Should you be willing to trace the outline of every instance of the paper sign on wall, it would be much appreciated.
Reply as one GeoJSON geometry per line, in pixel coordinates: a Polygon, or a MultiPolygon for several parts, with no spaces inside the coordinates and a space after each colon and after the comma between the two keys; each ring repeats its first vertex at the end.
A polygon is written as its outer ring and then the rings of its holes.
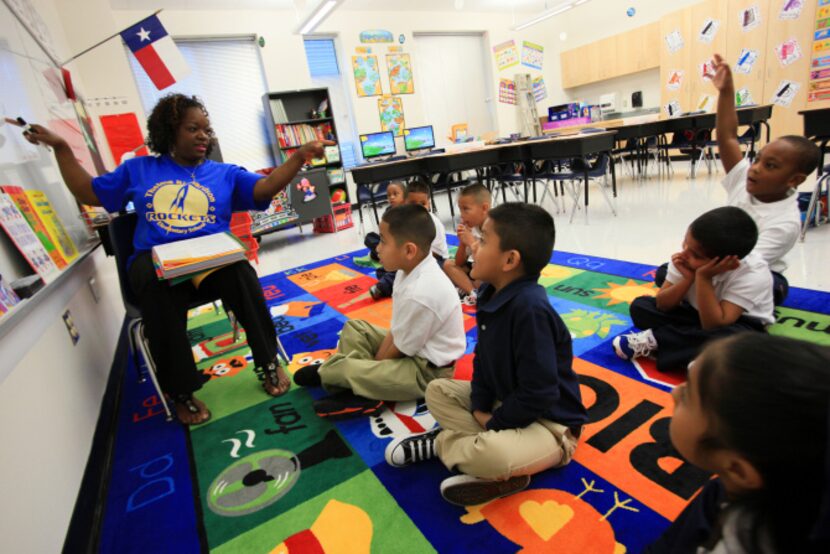
{"type": "Polygon", "coordinates": [[[493,47],[493,50],[498,70],[502,70],[519,64],[519,54],[514,40],[509,40],[493,47]]]}
{"type": "Polygon", "coordinates": [[[705,94],[701,96],[696,109],[699,111],[704,111],[709,112],[713,110],[715,99],[716,98],[712,95],[705,94]]]}
{"type": "Polygon", "coordinates": [[[516,86],[514,80],[501,78],[499,84],[499,102],[509,104],[516,104],[516,86]]]}
{"type": "Polygon", "coordinates": [[[664,107],[669,117],[678,117],[681,113],[681,108],[679,103],[677,100],[673,100],[664,107]]]}
{"type": "Polygon", "coordinates": [[[735,73],[749,74],[758,58],[758,52],[759,51],[745,48],[741,50],[735,65],[735,73]]]}
{"type": "Polygon", "coordinates": [[[522,50],[522,59],[521,61],[522,65],[541,70],[543,63],[543,53],[544,47],[524,40],[522,50]]]}
{"type": "Polygon", "coordinates": [[[535,100],[538,103],[547,98],[547,94],[546,87],[543,77],[539,76],[532,80],[532,88],[535,100]]]}
{"type": "Polygon", "coordinates": [[[684,41],[682,36],[679,30],[675,29],[664,37],[668,48],[669,53],[673,54],[682,49],[684,45],[684,41]]]}
{"type": "Polygon", "coordinates": [[[793,63],[802,57],[802,53],[799,45],[797,39],[792,38],[775,47],[777,57],[782,66],[786,66],[793,63]]]}
{"type": "Polygon", "coordinates": [[[712,43],[721,24],[719,20],[707,18],[702,27],[698,35],[698,40],[703,43],[712,43]]]}
{"type": "Polygon", "coordinates": [[[381,131],[392,131],[394,136],[401,136],[405,125],[403,107],[401,98],[390,96],[385,96],[378,99],[378,108],[381,126],[381,131]]]}
{"type": "Polygon", "coordinates": [[[782,20],[792,20],[797,19],[800,15],[804,4],[804,0],[782,0],[782,7],[778,17],[782,20]]]}
{"type": "Polygon", "coordinates": [[[684,72],[681,70],[674,70],[670,71],[668,80],[666,86],[667,90],[679,90],[682,84],[684,72]]]}
{"type": "Polygon", "coordinates": [[[382,95],[382,89],[378,67],[378,61],[376,56],[372,55],[365,55],[361,56],[353,56],[352,59],[353,70],[358,97],[366,97],[382,95]]]}
{"type": "Polygon", "coordinates": [[[393,94],[410,94],[414,93],[414,85],[410,59],[409,54],[387,54],[386,58],[390,89],[393,94]]]}
{"type": "Polygon", "coordinates": [[[747,32],[759,26],[761,21],[760,7],[756,4],[739,12],[739,20],[743,31],[747,32]]]}
{"type": "Polygon", "coordinates": [[[770,99],[770,103],[785,107],[789,107],[802,86],[796,82],[788,80],[782,80],[776,88],[774,94],[770,99]]]}
{"type": "Polygon", "coordinates": [[[736,93],[736,106],[739,107],[747,105],[754,104],[754,100],[748,88],[741,88],[736,93]]]}
{"type": "Polygon", "coordinates": [[[710,80],[714,77],[716,73],[715,67],[713,61],[709,60],[699,64],[699,74],[702,80],[710,80]]]}

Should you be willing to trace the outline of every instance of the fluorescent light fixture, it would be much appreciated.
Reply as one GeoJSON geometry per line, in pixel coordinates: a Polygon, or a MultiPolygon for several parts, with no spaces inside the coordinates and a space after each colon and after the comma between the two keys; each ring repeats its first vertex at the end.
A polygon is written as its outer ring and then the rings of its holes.
{"type": "Polygon", "coordinates": [[[554,16],[558,15],[579,5],[586,3],[588,0],[574,0],[562,2],[519,24],[513,27],[513,30],[517,31],[522,30],[554,16]]]}
{"type": "Polygon", "coordinates": [[[330,13],[336,7],[340,0],[322,0],[318,5],[299,27],[297,32],[302,35],[310,34],[330,13]]]}

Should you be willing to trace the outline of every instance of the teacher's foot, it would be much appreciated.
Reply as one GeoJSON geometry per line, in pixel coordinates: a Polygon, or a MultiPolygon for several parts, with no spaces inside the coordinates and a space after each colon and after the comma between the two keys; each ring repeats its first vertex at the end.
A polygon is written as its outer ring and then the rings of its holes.
{"type": "Polygon", "coordinates": [[[191,395],[177,395],[173,400],[177,417],[182,424],[187,425],[194,425],[204,423],[210,419],[211,413],[203,402],[191,395]]]}
{"type": "Polygon", "coordinates": [[[273,397],[281,396],[290,390],[291,381],[285,372],[285,370],[280,364],[272,362],[264,368],[264,379],[262,385],[267,394],[273,397]]]}

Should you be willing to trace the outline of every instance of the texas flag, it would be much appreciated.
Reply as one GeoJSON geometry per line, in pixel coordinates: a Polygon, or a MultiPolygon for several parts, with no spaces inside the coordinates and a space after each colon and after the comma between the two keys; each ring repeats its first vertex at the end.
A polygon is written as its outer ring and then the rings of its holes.
{"type": "Polygon", "coordinates": [[[157,89],[162,90],[189,74],[189,69],[179,50],[157,17],[153,15],[121,32],[121,36],[153,82],[157,89]]]}

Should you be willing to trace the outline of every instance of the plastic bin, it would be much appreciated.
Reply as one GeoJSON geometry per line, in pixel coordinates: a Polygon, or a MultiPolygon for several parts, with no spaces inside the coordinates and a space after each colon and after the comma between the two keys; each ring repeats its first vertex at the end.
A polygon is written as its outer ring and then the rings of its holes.
{"type": "Polygon", "coordinates": [[[333,206],[333,216],[329,215],[318,217],[313,220],[313,229],[315,233],[331,233],[353,227],[354,223],[352,217],[351,205],[347,203],[336,205],[333,206]]]}

